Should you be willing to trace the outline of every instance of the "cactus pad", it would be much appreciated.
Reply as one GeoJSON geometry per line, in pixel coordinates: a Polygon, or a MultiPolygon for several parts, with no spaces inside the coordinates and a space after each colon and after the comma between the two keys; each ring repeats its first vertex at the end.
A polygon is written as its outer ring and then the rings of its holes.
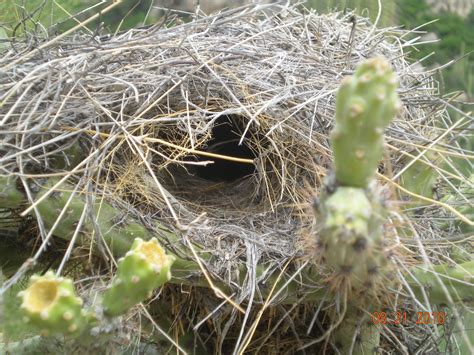
{"type": "Polygon", "coordinates": [[[331,135],[331,141],[334,158],[334,165],[337,182],[343,186],[366,187],[373,176],[383,152],[383,131],[393,118],[401,104],[396,91],[398,80],[388,63],[382,56],[368,60],[360,65],[353,76],[344,79],[338,92],[336,102],[336,123],[331,135]]]}
{"type": "Polygon", "coordinates": [[[24,320],[33,324],[40,328],[43,335],[48,335],[54,333],[62,333],[66,335],[78,335],[84,330],[88,322],[88,316],[82,308],[82,299],[77,296],[74,289],[72,280],[65,278],[56,276],[51,271],[42,276],[31,276],[29,287],[23,291],[19,292],[18,296],[22,298],[22,303],[21,307],[25,314],[24,320]]]}
{"type": "Polygon", "coordinates": [[[164,250],[158,243],[156,237],[146,242],[139,238],[136,238],[129,252],[122,258],[118,261],[117,273],[111,287],[105,292],[103,302],[105,313],[110,316],[116,316],[124,313],[133,306],[149,297],[153,290],[170,280],[171,276],[170,268],[176,258],[171,255],[167,255],[164,250]]]}

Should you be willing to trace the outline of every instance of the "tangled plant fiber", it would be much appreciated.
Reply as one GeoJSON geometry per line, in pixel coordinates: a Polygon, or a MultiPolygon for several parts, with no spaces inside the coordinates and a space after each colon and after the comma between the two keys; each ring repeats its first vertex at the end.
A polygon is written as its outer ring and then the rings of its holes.
{"type": "MultiPolygon", "coordinates": [[[[44,201],[65,190],[85,201],[73,229],[62,247],[59,270],[77,270],[77,262],[88,264],[93,249],[97,267],[79,269],[78,287],[84,296],[103,286],[104,265],[114,265],[114,251],[102,240],[103,224],[96,207],[104,201],[120,213],[106,223],[125,229],[127,219],[138,221],[167,248],[184,260],[198,262],[199,267],[183,276],[175,276],[174,283],[189,285],[202,274],[215,282],[209,292],[194,286],[166,287],[156,303],[171,303],[171,317],[178,321],[168,328],[179,336],[194,331],[200,334],[196,341],[218,352],[292,351],[314,340],[327,320],[320,317],[321,306],[305,301],[305,296],[324,291],[324,283],[305,284],[299,273],[309,262],[306,251],[300,249],[303,232],[316,221],[307,212],[309,197],[317,194],[332,162],[328,137],[335,112],[335,94],[343,77],[353,74],[356,65],[368,57],[385,56],[399,78],[402,109],[386,131],[386,154],[379,167],[378,180],[391,211],[386,228],[397,250],[394,256],[403,272],[420,258],[427,264],[450,261],[450,248],[436,246],[435,241],[458,232],[452,207],[425,196],[423,205],[407,203],[410,194],[398,185],[412,158],[432,170],[440,182],[438,192],[448,191],[450,183],[467,180],[460,172],[447,172],[425,158],[426,150],[446,160],[467,159],[465,150],[452,143],[465,121],[452,122],[430,73],[416,71],[404,56],[406,32],[396,28],[379,29],[363,18],[355,18],[352,13],[320,15],[296,5],[251,5],[207,16],[197,12],[189,22],[176,25],[176,16],[169,15],[158,24],[109,36],[94,36],[78,32],[63,38],[35,38],[43,45],[35,50],[35,41],[17,40],[1,53],[0,64],[0,175],[11,180],[28,200],[17,213],[33,215],[37,230],[35,243],[23,240],[30,248],[36,262],[46,259],[54,245],[38,204],[37,193],[47,186],[44,201]],[[282,280],[296,280],[300,288],[288,288],[282,280]],[[225,288],[226,298],[222,299],[219,287],[225,288]],[[435,221],[443,217],[448,228],[435,221]],[[288,307],[289,299],[299,301],[288,307]]],[[[421,326],[408,335],[407,346],[415,348],[430,328],[421,326]]],[[[386,346],[389,350],[405,330],[388,331],[386,346]]],[[[122,332],[130,334],[137,316],[121,327],[122,332]]],[[[15,281],[23,277],[26,267],[15,273],[15,281]]],[[[463,239],[461,231],[454,238],[463,239]]]]}

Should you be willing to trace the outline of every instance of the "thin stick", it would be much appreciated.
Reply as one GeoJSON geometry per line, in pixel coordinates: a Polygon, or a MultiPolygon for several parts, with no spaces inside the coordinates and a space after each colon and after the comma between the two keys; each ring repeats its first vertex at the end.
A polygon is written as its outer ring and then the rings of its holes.
{"type": "MultiPolygon", "coordinates": [[[[158,138],[153,138],[145,136],[138,137],[131,134],[131,137],[147,142],[153,143],[157,143],[183,151],[188,153],[219,159],[237,162],[239,163],[250,164],[254,165],[255,164],[254,160],[235,157],[202,151],[190,148],[183,147],[169,142],[158,138]]],[[[99,132],[92,130],[83,130],[78,128],[68,127],[63,127],[63,129],[70,131],[81,131],[88,134],[93,135],[99,135],[103,137],[108,137],[113,136],[107,133],[99,132]]],[[[127,138],[122,135],[112,135],[116,138],[127,138]]]]}

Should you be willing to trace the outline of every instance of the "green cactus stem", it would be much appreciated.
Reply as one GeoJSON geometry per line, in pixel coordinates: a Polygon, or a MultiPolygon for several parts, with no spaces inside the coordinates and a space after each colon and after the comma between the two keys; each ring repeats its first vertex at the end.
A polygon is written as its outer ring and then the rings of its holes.
{"type": "Polygon", "coordinates": [[[331,135],[331,141],[334,158],[334,168],[337,182],[343,186],[348,186],[365,188],[373,177],[383,153],[383,134],[385,128],[393,118],[401,105],[396,92],[398,81],[387,60],[381,57],[377,57],[363,62],[357,69],[354,76],[344,79],[338,92],[336,100],[336,123],[331,135]]]}
{"type": "Polygon", "coordinates": [[[51,341],[50,337],[43,337],[38,335],[33,337],[29,338],[22,339],[21,341],[17,341],[5,343],[0,342],[0,353],[10,355],[16,354],[27,355],[50,354],[57,354],[64,353],[64,344],[58,339],[53,339],[56,341],[51,341]]]}
{"type": "MultiPolygon", "coordinates": [[[[173,244],[178,248],[181,244],[178,236],[159,222],[155,222],[153,229],[148,228],[137,220],[126,215],[106,200],[96,199],[92,209],[96,225],[88,216],[84,222],[76,243],[88,247],[93,246],[92,251],[98,253],[97,244],[91,241],[94,234],[96,241],[102,239],[115,257],[121,257],[128,252],[136,236],[146,240],[159,236],[173,244]],[[95,232],[101,233],[99,238],[95,232]]],[[[46,228],[51,229],[62,211],[66,206],[74,188],[70,183],[65,182],[52,193],[36,206],[38,210],[46,228]]],[[[71,239],[86,203],[82,194],[79,192],[72,197],[60,222],[54,230],[54,236],[67,240],[71,239]]],[[[0,207],[12,209],[19,208],[28,204],[23,192],[18,189],[18,180],[14,178],[0,178],[0,192],[5,191],[4,199],[0,199],[0,207]]],[[[191,273],[200,272],[199,266],[194,262],[177,257],[173,265],[173,276],[179,278],[187,278],[191,273]]],[[[41,185],[30,181],[36,200],[43,197],[58,181],[55,177],[48,179],[41,179],[41,185]]],[[[208,258],[207,254],[201,253],[202,258],[208,258]]]]}
{"type": "Polygon", "coordinates": [[[322,218],[322,228],[318,235],[318,244],[322,265],[332,273],[330,278],[336,287],[344,283],[355,293],[366,293],[372,290],[377,290],[390,270],[382,241],[383,230],[382,226],[384,213],[382,208],[375,198],[368,195],[364,189],[345,187],[339,187],[334,193],[328,196],[323,196],[324,203],[320,207],[320,214],[322,218]]]}
{"type": "Polygon", "coordinates": [[[409,284],[410,288],[418,299],[423,300],[427,294],[428,300],[431,304],[446,304],[463,302],[464,303],[474,303],[474,297],[473,287],[474,281],[474,261],[470,261],[455,265],[450,265],[444,264],[433,266],[428,266],[412,269],[410,274],[406,276],[409,284]]]}
{"type": "MultiPolygon", "coordinates": [[[[98,199],[94,204],[94,215],[99,222],[96,230],[91,221],[86,218],[78,244],[91,245],[90,238],[94,231],[99,231],[104,240],[115,256],[122,256],[128,251],[135,237],[140,237],[144,239],[150,239],[154,233],[132,218],[124,218],[123,213],[108,202],[98,199]]],[[[65,182],[55,191],[36,206],[47,228],[51,228],[67,203],[74,189],[70,183],[65,182]]],[[[55,229],[54,234],[68,241],[74,233],[78,221],[86,203],[79,192],[71,200],[61,221],[55,229]]],[[[25,195],[17,187],[18,180],[12,177],[0,177],[0,208],[7,208],[12,209],[19,208],[27,203],[25,195]]],[[[31,190],[37,191],[36,200],[41,198],[59,181],[55,178],[43,179],[42,185],[32,183],[36,186],[31,190]]],[[[160,234],[172,241],[177,239],[175,235],[162,226],[156,224],[157,230],[160,234]]]]}
{"type": "Polygon", "coordinates": [[[21,204],[25,202],[25,198],[23,194],[16,185],[17,179],[11,176],[0,176],[0,208],[18,208],[21,204]]]}
{"type": "Polygon", "coordinates": [[[321,217],[322,227],[318,234],[317,242],[321,266],[328,275],[327,279],[332,292],[346,304],[347,309],[344,314],[331,316],[332,321],[339,324],[332,335],[336,346],[341,354],[372,354],[379,343],[380,337],[380,328],[369,323],[364,312],[357,313],[359,309],[367,309],[374,305],[378,304],[382,301],[383,291],[390,284],[392,265],[385,249],[383,235],[384,209],[375,194],[359,188],[341,186],[337,188],[335,192],[328,194],[323,194],[319,210],[315,212],[321,217]]]}
{"type": "MultiPolygon", "coordinates": [[[[437,182],[438,174],[434,168],[419,160],[414,163],[409,158],[406,163],[412,163],[412,164],[400,177],[402,186],[411,192],[429,198],[433,198],[433,192],[437,182]]],[[[436,165],[437,157],[435,153],[429,151],[423,156],[436,165]]],[[[416,204],[424,204],[425,202],[418,199],[412,199],[411,203],[416,204]]]]}
{"type": "MultiPolygon", "coordinates": [[[[80,243],[85,245],[90,244],[90,238],[97,229],[108,246],[121,255],[125,254],[134,238],[139,237],[147,239],[150,233],[144,226],[130,219],[121,218],[121,215],[116,208],[107,203],[103,203],[99,200],[94,203],[94,212],[98,222],[96,230],[89,218],[87,220],[81,228],[80,243]]],[[[72,193],[73,188],[68,184],[64,184],[47,198],[38,204],[37,208],[47,228],[52,228],[61,211],[67,203],[72,193]]],[[[77,198],[72,198],[62,219],[54,231],[55,235],[61,235],[66,239],[70,239],[74,233],[78,222],[83,211],[86,203],[79,195],[77,198]]],[[[37,199],[40,199],[53,185],[56,181],[52,178],[37,195],[37,199]]]]}
{"type": "Polygon", "coordinates": [[[400,101],[396,92],[398,80],[385,58],[378,57],[363,62],[357,69],[352,77],[344,79],[337,94],[336,103],[336,122],[331,134],[331,142],[334,159],[333,166],[334,175],[330,175],[326,183],[328,188],[322,195],[315,211],[316,216],[321,225],[316,240],[319,263],[326,274],[329,285],[334,295],[345,303],[346,310],[341,319],[331,317],[337,325],[332,336],[341,353],[352,353],[356,354],[373,353],[379,342],[381,329],[369,327],[363,313],[357,314],[359,309],[364,310],[384,302],[385,291],[394,279],[390,274],[394,267],[388,255],[383,225],[386,212],[381,202],[375,187],[369,185],[372,180],[383,153],[383,132],[400,108],[400,101]]]}
{"type": "MultiPolygon", "coordinates": [[[[441,201],[449,204],[456,207],[456,209],[470,220],[474,220],[474,172],[459,186],[459,193],[453,192],[443,197],[441,201]],[[462,194],[463,198],[460,196],[462,194]]],[[[457,220],[455,223],[460,229],[464,233],[474,233],[474,226],[466,223],[461,220],[457,220]]],[[[449,225],[445,223],[441,225],[441,228],[447,228],[449,225]]]]}
{"type": "Polygon", "coordinates": [[[105,292],[103,300],[104,312],[110,316],[117,316],[126,312],[133,306],[151,296],[152,291],[171,279],[171,266],[175,260],[174,256],[166,254],[164,250],[158,243],[157,239],[154,238],[146,242],[139,238],[136,238],[129,252],[122,258],[118,262],[117,272],[110,288],[105,292]]]}
{"type": "Polygon", "coordinates": [[[344,319],[333,335],[334,339],[334,344],[340,354],[375,354],[380,342],[380,333],[381,329],[380,325],[374,324],[368,312],[359,311],[355,308],[349,308],[346,313],[344,319]]]}
{"type": "Polygon", "coordinates": [[[20,291],[18,295],[22,300],[21,308],[25,316],[24,321],[34,325],[40,329],[42,335],[48,335],[57,333],[61,333],[67,335],[76,336],[82,333],[92,319],[91,315],[87,314],[83,309],[83,300],[76,295],[73,284],[71,279],[56,276],[53,272],[49,271],[45,275],[41,276],[36,275],[31,277],[29,287],[23,291],[20,291]]]}

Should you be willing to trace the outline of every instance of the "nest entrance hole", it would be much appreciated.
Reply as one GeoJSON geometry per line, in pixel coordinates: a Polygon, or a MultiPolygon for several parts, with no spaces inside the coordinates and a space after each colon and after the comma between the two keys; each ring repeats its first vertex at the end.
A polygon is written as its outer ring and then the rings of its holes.
{"type": "Polygon", "coordinates": [[[191,162],[214,162],[203,165],[190,164],[186,165],[172,165],[168,168],[163,180],[165,188],[176,197],[185,205],[189,202],[192,209],[198,206],[206,208],[208,213],[228,213],[235,210],[235,206],[255,207],[261,201],[255,197],[258,195],[258,176],[256,164],[250,163],[261,156],[263,150],[268,144],[266,138],[258,132],[255,125],[250,126],[241,145],[238,145],[249,121],[243,117],[238,115],[222,115],[214,121],[205,144],[198,147],[199,150],[230,157],[236,157],[248,160],[248,162],[242,162],[199,155],[190,155],[186,157],[191,162]]]}
{"type": "MultiPolygon", "coordinates": [[[[239,142],[246,127],[245,121],[241,117],[233,115],[228,116],[226,115],[218,118],[215,123],[212,129],[212,137],[208,142],[207,147],[204,151],[222,155],[253,160],[257,157],[256,152],[248,146],[248,138],[244,139],[243,143],[239,146],[239,142]]],[[[247,163],[233,161],[222,159],[212,159],[214,163],[196,167],[195,174],[202,179],[214,182],[232,182],[253,175],[256,171],[255,165],[247,163]]],[[[209,161],[210,157],[200,156],[197,161],[209,161]]],[[[252,137],[253,133],[249,131],[246,137],[252,137]]]]}

